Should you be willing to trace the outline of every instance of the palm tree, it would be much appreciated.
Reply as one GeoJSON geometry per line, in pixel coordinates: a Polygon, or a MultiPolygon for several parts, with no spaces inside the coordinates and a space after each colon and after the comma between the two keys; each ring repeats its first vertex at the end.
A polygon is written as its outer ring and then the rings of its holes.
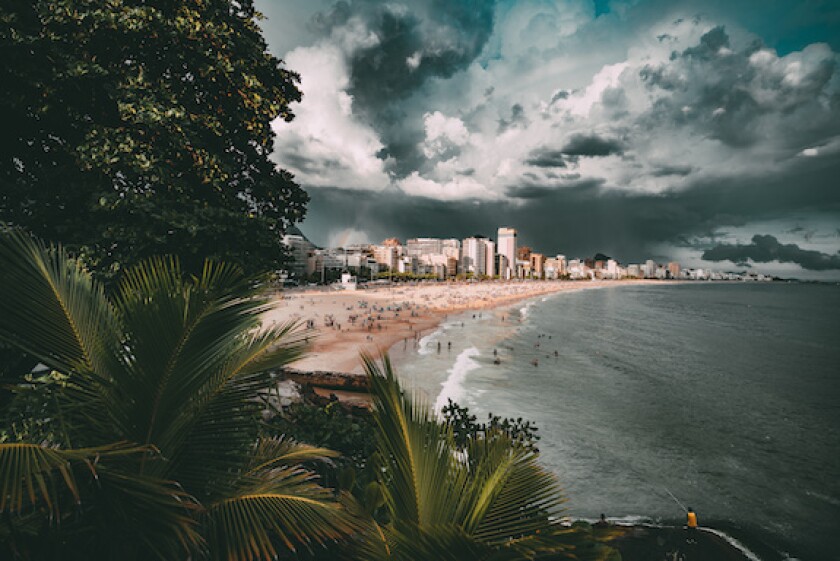
{"type": "Polygon", "coordinates": [[[509,435],[493,427],[483,435],[469,440],[464,448],[456,447],[451,427],[435,418],[426,404],[403,394],[387,355],[378,363],[369,356],[362,357],[371,383],[376,431],[379,484],[386,511],[383,521],[372,521],[358,557],[369,560],[421,561],[430,559],[455,561],[607,558],[612,551],[597,544],[581,530],[560,525],[558,514],[564,499],[555,477],[538,464],[536,450],[513,441],[509,435]]]}
{"type": "Polygon", "coordinates": [[[29,434],[29,439],[0,443],[0,539],[14,558],[199,559],[253,560],[275,558],[298,548],[331,542],[353,531],[355,524],[341,497],[322,487],[301,463],[330,458],[333,453],[282,439],[260,439],[258,394],[276,382],[263,372],[291,362],[305,350],[303,336],[292,324],[261,328],[260,317],[269,305],[264,283],[247,278],[235,267],[208,261],[199,275],[186,277],[175,258],[155,258],[125,271],[113,295],[108,296],[78,261],[71,259],[61,247],[47,246],[17,231],[0,233],[0,340],[35,357],[49,370],[44,382],[21,378],[12,384],[16,393],[32,387],[47,411],[40,432],[29,434]]]}

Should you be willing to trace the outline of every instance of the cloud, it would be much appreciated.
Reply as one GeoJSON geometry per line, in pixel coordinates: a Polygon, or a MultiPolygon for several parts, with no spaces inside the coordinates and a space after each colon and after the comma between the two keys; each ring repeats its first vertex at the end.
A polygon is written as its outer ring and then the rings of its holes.
{"type": "Polygon", "coordinates": [[[782,244],[773,235],[754,235],[750,244],[720,244],[704,252],[702,258],[709,261],[722,261],[743,262],[748,260],[758,263],[778,262],[783,263],[795,263],[806,269],[818,271],[829,270],[840,270],[840,252],[832,255],[813,250],[802,249],[797,244],[782,244]]]}
{"type": "MultiPolygon", "coordinates": [[[[547,251],[559,236],[566,252],[596,250],[634,260],[654,248],[735,226],[745,228],[766,218],[794,213],[804,222],[818,209],[840,222],[840,194],[834,185],[840,170],[840,66],[836,45],[805,41],[778,52],[748,27],[758,20],[766,32],[774,18],[754,16],[754,9],[736,1],[624,3],[597,17],[589,0],[493,2],[417,0],[339,2],[324,10],[325,0],[313,1],[312,42],[289,53],[288,66],[302,74],[304,98],[292,123],[277,126],[276,161],[293,172],[312,196],[310,219],[329,231],[339,227],[370,228],[345,210],[356,202],[379,209],[367,219],[387,224],[398,233],[424,223],[441,233],[460,224],[487,224],[510,215],[547,251]],[[380,200],[362,196],[363,190],[377,191],[380,200]],[[349,199],[335,193],[346,188],[349,199]],[[321,220],[329,214],[335,225],[321,220]]],[[[750,229],[780,236],[782,230],[750,229]]]]}
{"type": "Polygon", "coordinates": [[[572,156],[605,156],[623,153],[622,143],[614,139],[603,138],[595,134],[573,134],[562,150],[564,154],[572,156]]]}
{"type": "Polygon", "coordinates": [[[541,148],[531,152],[525,162],[528,165],[543,168],[561,168],[566,167],[566,158],[564,152],[545,148],[541,148]]]}
{"type": "Polygon", "coordinates": [[[375,129],[383,145],[381,156],[388,160],[386,168],[398,176],[408,175],[420,165],[423,155],[419,148],[423,135],[422,118],[430,110],[410,102],[412,96],[421,90],[431,79],[447,79],[468,66],[481,51],[493,28],[494,1],[477,3],[471,0],[419,0],[411,3],[383,2],[376,0],[359,0],[350,5],[339,1],[331,10],[318,14],[314,19],[326,40],[333,41],[352,25],[377,38],[376,42],[344,50],[350,79],[346,92],[354,98],[358,115],[375,129]]]}
{"type": "Polygon", "coordinates": [[[469,139],[469,132],[463,122],[459,118],[445,116],[440,111],[424,114],[425,140],[423,146],[423,153],[428,158],[448,159],[458,154],[461,146],[465,145],[469,139]]]}
{"type": "Polygon", "coordinates": [[[414,196],[423,197],[440,200],[482,199],[495,198],[494,194],[483,185],[468,174],[458,175],[448,181],[440,182],[420,176],[417,171],[398,181],[397,185],[403,193],[414,196]]]}
{"type": "MultiPolygon", "coordinates": [[[[354,114],[354,99],[345,91],[350,79],[342,50],[329,42],[313,46],[295,49],[286,56],[290,67],[308,69],[301,77],[301,87],[304,93],[302,102],[295,105],[296,118],[290,123],[278,122],[273,125],[277,136],[273,158],[282,166],[291,170],[305,187],[343,185],[349,188],[380,190],[392,183],[385,169],[387,163],[377,156],[384,147],[375,131],[354,114]]],[[[345,41],[366,43],[376,41],[361,32],[355,38],[345,37],[345,41]]]]}

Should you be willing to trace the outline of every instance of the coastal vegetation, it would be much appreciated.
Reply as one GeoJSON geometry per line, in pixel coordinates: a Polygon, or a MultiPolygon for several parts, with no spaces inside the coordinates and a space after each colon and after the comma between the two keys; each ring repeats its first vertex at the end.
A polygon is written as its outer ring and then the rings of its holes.
{"type": "Polygon", "coordinates": [[[268,300],[260,280],[246,277],[237,267],[208,261],[199,276],[185,275],[176,259],[155,258],[124,271],[115,292],[107,296],[99,283],[61,247],[47,246],[15,231],[0,237],[0,287],[6,296],[0,304],[0,339],[36,358],[45,369],[38,378],[23,372],[2,381],[7,395],[2,412],[8,428],[0,450],[1,512],[0,535],[6,558],[184,559],[191,555],[216,559],[264,559],[305,544],[321,543],[350,534],[357,526],[340,495],[317,484],[314,474],[300,464],[335,457],[334,452],[260,434],[258,394],[276,382],[263,373],[298,358],[306,346],[291,324],[258,329],[268,300]]]}

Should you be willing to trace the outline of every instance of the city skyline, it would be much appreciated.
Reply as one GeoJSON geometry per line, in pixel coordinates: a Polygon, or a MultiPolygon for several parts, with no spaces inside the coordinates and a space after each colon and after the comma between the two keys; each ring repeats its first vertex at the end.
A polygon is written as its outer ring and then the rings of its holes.
{"type": "Polygon", "coordinates": [[[835,184],[840,172],[839,8],[826,3],[779,2],[760,8],[748,1],[493,1],[339,2],[275,3],[257,2],[267,17],[262,23],[272,51],[301,73],[302,102],[292,104],[295,120],[277,126],[275,161],[294,174],[312,198],[302,230],[320,245],[378,241],[387,236],[467,236],[503,223],[519,223],[521,242],[553,251],[548,242],[557,238],[574,253],[624,255],[630,260],[674,258],[697,266],[736,267],[806,278],[840,277],[840,195],[835,184]]]}
{"type": "MultiPolygon", "coordinates": [[[[679,261],[656,262],[653,258],[634,263],[598,253],[593,256],[568,258],[565,254],[546,255],[523,245],[517,246],[517,229],[506,226],[497,228],[497,240],[477,233],[464,239],[423,237],[405,239],[404,245],[399,238],[390,237],[377,244],[351,244],[341,247],[317,247],[301,233],[284,235],[283,242],[290,251],[292,260],[284,278],[298,282],[305,279],[332,282],[326,275],[327,270],[337,273],[364,274],[368,279],[396,274],[417,278],[429,277],[438,279],[469,278],[510,280],[521,279],[560,280],[632,279],[721,280],[772,280],[774,276],[745,270],[739,272],[714,268],[683,267],[679,261]]],[[[346,279],[356,283],[356,278],[342,276],[342,284],[346,279]]]]}

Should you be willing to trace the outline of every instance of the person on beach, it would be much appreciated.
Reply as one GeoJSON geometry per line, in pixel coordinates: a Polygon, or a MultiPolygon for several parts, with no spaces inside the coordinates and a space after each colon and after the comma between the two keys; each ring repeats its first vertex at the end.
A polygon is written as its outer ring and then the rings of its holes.
{"type": "Polygon", "coordinates": [[[687,519],[686,528],[691,531],[693,530],[697,530],[698,524],[697,518],[696,514],[691,507],[688,507],[687,512],[687,519]]]}
{"type": "Polygon", "coordinates": [[[601,513],[600,516],[599,520],[594,524],[594,527],[599,528],[605,528],[609,525],[606,519],[605,514],[601,513]]]}

